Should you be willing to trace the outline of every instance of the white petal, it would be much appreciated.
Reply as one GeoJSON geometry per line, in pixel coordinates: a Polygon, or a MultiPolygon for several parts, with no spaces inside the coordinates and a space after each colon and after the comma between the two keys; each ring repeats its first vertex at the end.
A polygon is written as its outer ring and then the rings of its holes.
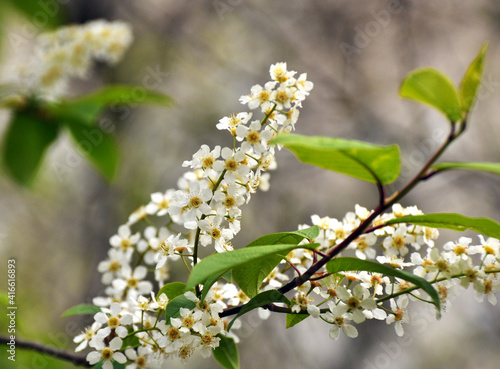
{"type": "Polygon", "coordinates": [[[125,353],[127,357],[131,360],[135,360],[137,358],[137,354],[135,350],[133,349],[129,349],[125,350],[125,353]]]}
{"type": "Polygon", "coordinates": [[[352,325],[348,324],[342,327],[343,332],[349,337],[351,338],[355,338],[358,336],[358,332],[356,328],[352,325]]]}
{"type": "Polygon", "coordinates": [[[133,322],[133,318],[132,315],[128,314],[125,314],[124,316],[120,318],[120,324],[125,325],[131,324],[133,322]]]}
{"type": "Polygon", "coordinates": [[[143,279],[146,277],[147,273],[147,268],[143,266],[139,266],[134,270],[133,275],[133,277],[137,279],[143,279]]]}
{"type": "Polygon", "coordinates": [[[123,353],[119,352],[115,352],[113,355],[112,359],[118,362],[118,363],[123,364],[127,361],[127,359],[123,353]]]}
{"type": "Polygon", "coordinates": [[[112,339],[109,344],[109,348],[114,351],[120,349],[123,343],[123,341],[118,337],[116,337],[112,339]]]}
{"type": "Polygon", "coordinates": [[[116,333],[119,337],[124,338],[128,333],[127,328],[126,328],[123,326],[118,326],[115,330],[116,333]]]}
{"type": "Polygon", "coordinates": [[[320,315],[320,310],[317,306],[313,305],[307,305],[307,310],[310,315],[314,318],[318,318],[320,315]]]}
{"type": "Polygon", "coordinates": [[[396,334],[401,337],[404,335],[404,330],[403,326],[401,322],[396,322],[395,327],[396,334]]]}
{"type": "Polygon", "coordinates": [[[113,302],[110,307],[111,313],[114,316],[116,316],[121,313],[122,308],[120,304],[116,302],[113,302]]]}
{"type": "Polygon", "coordinates": [[[108,320],[106,313],[100,312],[95,314],[94,319],[97,322],[103,324],[107,324],[108,320]]]}
{"type": "Polygon", "coordinates": [[[330,328],[329,333],[330,338],[335,340],[338,339],[340,331],[338,326],[336,325],[334,325],[330,328]]]}
{"type": "Polygon", "coordinates": [[[95,364],[101,360],[101,355],[99,352],[95,351],[93,351],[88,354],[86,358],[88,362],[92,365],[95,364]]]}
{"type": "Polygon", "coordinates": [[[77,347],[75,350],[75,352],[77,352],[81,351],[87,347],[88,343],[88,341],[87,340],[83,340],[77,347]]]}

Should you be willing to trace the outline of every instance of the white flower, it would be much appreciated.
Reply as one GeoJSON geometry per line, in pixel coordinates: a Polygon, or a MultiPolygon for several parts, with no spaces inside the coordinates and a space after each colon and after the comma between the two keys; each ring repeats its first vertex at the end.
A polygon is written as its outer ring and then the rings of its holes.
{"type": "Polygon", "coordinates": [[[234,137],[236,134],[236,130],[240,125],[244,125],[249,121],[253,114],[251,113],[242,112],[235,115],[234,114],[228,117],[224,117],[220,119],[218,124],[216,125],[217,129],[222,130],[229,130],[234,137]]]}
{"type": "Polygon", "coordinates": [[[388,314],[386,321],[387,324],[395,323],[395,328],[396,334],[400,337],[404,335],[404,329],[402,323],[409,323],[410,321],[409,313],[407,308],[409,299],[404,295],[399,298],[397,304],[394,299],[390,300],[391,309],[393,313],[388,314]]]}
{"type": "Polygon", "coordinates": [[[143,266],[137,266],[134,270],[129,265],[121,270],[121,278],[117,278],[113,280],[112,285],[115,289],[119,291],[123,291],[127,290],[128,295],[133,298],[139,294],[149,294],[152,289],[152,283],[146,280],[142,280],[147,276],[147,268],[143,266]]]}
{"type": "Polygon", "coordinates": [[[347,322],[352,321],[352,314],[348,313],[348,306],[342,303],[335,305],[332,301],[328,301],[328,305],[331,311],[324,314],[325,319],[329,322],[332,323],[332,327],[330,329],[330,338],[335,340],[338,339],[341,329],[345,335],[351,338],[355,338],[358,336],[358,332],[356,328],[347,322]]]}
{"type": "Polygon", "coordinates": [[[153,363],[154,359],[150,360],[151,350],[148,346],[140,346],[136,349],[128,349],[124,352],[128,359],[132,361],[133,364],[127,365],[126,369],[137,369],[150,368],[153,363]]]}
{"type": "Polygon", "coordinates": [[[227,170],[228,174],[238,175],[244,177],[249,173],[250,169],[248,165],[244,164],[246,161],[246,153],[241,149],[234,153],[233,150],[227,147],[222,149],[221,155],[224,160],[222,161],[217,161],[214,165],[214,169],[219,172],[222,172],[223,170],[227,170]]]}
{"type": "Polygon", "coordinates": [[[124,251],[132,247],[138,242],[140,238],[140,234],[136,232],[133,236],[130,229],[127,225],[121,225],[118,230],[118,234],[111,237],[109,241],[112,246],[120,249],[124,251]]]}
{"type": "Polygon", "coordinates": [[[233,238],[234,234],[230,229],[222,227],[221,224],[225,217],[220,216],[216,216],[203,219],[198,222],[198,226],[204,233],[200,238],[201,244],[205,246],[210,244],[213,241],[215,241],[215,247],[219,248],[223,245],[228,241],[233,238]]]}
{"type": "Polygon", "coordinates": [[[354,322],[359,324],[367,318],[375,318],[381,320],[385,319],[386,316],[382,309],[378,309],[376,302],[373,298],[369,297],[370,295],[369,291],[358,283],[351,292],[342,286],[339,286],[336,291],[337,295],[349,309],[352,314],[354,322]]]}
{"type": "Polygon", "coordinates": [[[145,210],[147,214],[155,214],[159,216],[162,216],[166,214],[170,205],[172,200],[172,196],[174,192],[173,190],[168,190],[164,193],[158,192],[151,194],[151,202],[146,206],[145,210]]]}
{"type": "Polygon", "coordinates": [[[251,89],[251,91],[249,95],[239,97],[242,104],[248,104],[249,109],[253,110],[260,106],[262,111],[264,111],[271,107],[270,97],[271,99],[272,90],[277,82],[272,81],[266,83],[264,87],[258,85],[254,85],[251,89]]]}
{"type": "Polygon", "coordinates": [[[165,293],[163,293],[156,299],[154,292],[151,292],[151,294],[153,302],[151,305],[152,308],[156,309],[165,310],[169,300],[165,293]]]}
{"type": "Polygon", "coordinates": [[[207,188],[202,189],[197,181],[194,181],[190,183],[189,191],[184,191],[180,190],[175,192],[173,196],[177,204],[171,206],[169,209],[169,213],[175,220],[178,216],[183,223],[183,225],[188,229],[197,229],[197,219],[203,215],[206,215],[210,213],[212,209],[207,203],[212,197],[212,191],[207,188]]]}
{"type": "Polygon", "coordinates": [[[407,233],[407,228],[405,224],[399,224],[395,232],[391,236],[384,238],[383,245],[385,249],[385,253],[390,256],[405,256],[409,251],[407,245],[415,242],[415,236],[407,233]]]}
{"type": "Polygon", "coordinates": [[[132,315],[122,313],[122,306],[117,302],[111,304],[110,308],[108,313],[104,312],[100,312],[95,314],[94,318],[96,322],[102,325],[106,325],[108,326],[98,331],[98,335],[102,337],[108,336],[111,332],[111,330],[114,330],[118,336],[122,338],[126,336],[128,333],[127,329],[124,325],[132,324],[133,320],[132,315]]]}
{"type": "Polygon", "coordinates": [[[122,347],[122,340],[118,337],[114,337],[110,342],[108,348],[102,342],[96,345],[96,350],[89,353],[86,358],[89,364],[93,365],[102,360],[103,362],[102,369],[112,369],[113,367],[112,361],[115,361],[123,365],[127,360],[124,354],[120,352],[116,352],[122,347]]]}
{"type": "MultiPolygon", "coordinates": [[[[262,129],[260,121],[253,121],[249,126],[249,127],[241,125],[236,129],[237,137],[238,140],[245,140],[245,144],[250,146],[256,154],[261,154],[265,152],[267,148],[267,144],[271,139],[273,135],[272,131],[267,129],[260,130],[262,129]]],[[[247,149],[242,151],[248,151],[247,149]]]]}
{"type": "Polygon", "coordinates": [[[167,261],[168,257],[174,260],[178,258],[176,258],[175,251],[187,248],[187,239],[181,238],[182,234],[178,233],[180,234],[174,235],[170,235],[167,239],[164,238],[158,242],[157,248],[156,259],[157,262],[156,269],[159,269],[163,267],[167,261]]]}
{"type": "Polygon", "coordinates": [[[193,156],[193,160],[189,161],[184,161],[182,165],[184,167],[189,167],[193,169],[211,169],[216,160],[220,156],[221,146],[216,146],[211,152],[208,145],[202,145],[200,149],[193,156]]]}
{"type": "Polygon", "coordinates": [[[296,86],[304,95],[308,95],[310,90],[312,90],[314,86],[313,82],[307,80],[307,73],[302,73],[296,81],[296,86]]]}
{"type": "Polygon", "coordinates": [[[111,283],[114,277],[116,277],[121,269],[129,264],[133,252],[130,248],[124,251],[120,249],[110,249],[108,252],[108,259],[101,261],[98,265],[98,272],[103,273],[102,278],[102,283],[107,285],[111,283]]]}
{"type": "Polygon", "coordinates": [[[317,318],[320,316],[320,308],[315,305],[311,303],[315,300],[303,292],[299,292],[294,296],[294,301],[296,304],[291,307],[292,312],[298,313],[302,310],[306,310],[312,317],[317,318]]]}
{"type": "Polygon", "coordinates": [[[89,327],[85,328],[85,330],[80,334],[74,337],[73,342],[78,343],[80,343],[75,350],[75,352],[77,352],[81,351],[86,348],[88,344],[94,337],[97,332],[102,326],[103,325],[97,322],[95,322],[89,327]]]}
{"type": "Polygon", "coordinates": [[[280,62],[271,65],[269,70],[270,74],[272,80],[276,81],[283,85],[287,86],[291,85],[295,83],[295,79],[292,77],[297,73],[294,71],[287,71],[287,62],[280,62]]]}

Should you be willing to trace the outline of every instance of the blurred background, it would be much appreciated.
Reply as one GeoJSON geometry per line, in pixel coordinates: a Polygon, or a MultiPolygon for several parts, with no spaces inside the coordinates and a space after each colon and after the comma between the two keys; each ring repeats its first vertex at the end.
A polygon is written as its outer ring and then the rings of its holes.
{"type": "MultiPolygon", "coordinates": [[[[146,84],[174,97],[175,108],[131,107],[108,113],[120,144],[122,159],[118,178],[109,185],[74,150],[67,137],[60,137],[47,155],[33,190],[22,189],[0,170],[0,275],[6,280],[7,258],[17,259],[17,336],[73,350],[72,337],[90,322],[87,317],[60,318],[61,312],[74,305],[88,302],[102,290],[97,265],[106,255],[110,238],[133,210],[149,200],[150,193],[176,187],[177,178],[183,173],[182,165],[201,145],[230,144],[230,136],[214,128],[220,117],[246,110],[237,100],[255,84],[266,83],[270,64],[286,60],[290,69],[306,73],[315,86],[305,103],[297,127],[297,134],[325,135],[401,146],[403,162],[401,180],[388,187],[391,192],[411,177],[440,144],[449,130],[446,120],[431,109],[397,97],[399,83],[410,70],[428,65],[444,71],[457,83],[484,41],[489,41],[484,81],[466,133],[445,153],[445,159],[463,161],[500,161],[500,108],[500,4],[494,0],[461,1],[305,1],[223,0],[207,1],[151,0],[146,2],[97,0],[46,1],[46,18],[67,25],[102,18],[129,22],[133,27],[136,41],[118,66],[96,65],[88,80],[74,80],[70,93],[76,96],[108,83],[146,84]]],[[[337,342],[328,339],[328,325],[309,319],[287,331],[283,315],[261,322],[249,315],[239,348],[242,368],[403,368],[497,368],[500,361],[500,307],[474,301],[472,291],[465,291],[438,322],[431,309],[415,307],[413,324],[405,327],[406,335],[400,339],[383,321],[358,325],[360,336],[355,340],[342,336],[337,342]]],[[[245,208],[241,231],[232,244],[240,246],[265,233],[296,229],[298,224],[309,223],[311,214],[340,218],[357,203],[371,209],[377,205],[375,186],[298,163],[292,155],[284,150],[278,153],[278,170],[272,173],[270,192],[256,194],[245,208]]],[[[486,216],[500,221],[500,178],[490,175],[451,171],[422,184],[405,199],[403,205],[416,205],[425,212],[457,212],[472,216],[486,216]]],[[[35,36],[53,22],[41,22],[1,0],[1,25],[0,84],[11,82],[14,69],[29,58],[35,36]]],[[[6,360],[4,348],[0,352],[0,368],[74,368],[65,362],[18,349],[16,365],[6,360]]],[[[214,358],[192,360],[186,368],[217,368],[214,358]]],[[[9,119],[7,111],[0,111],[0,137],[4,132],[9,119]]],[[[442,232],[441,244],[463,234],[442,232]]],[[[0,331],[6,334],[6,316],[0,315],[0,331]]]]}

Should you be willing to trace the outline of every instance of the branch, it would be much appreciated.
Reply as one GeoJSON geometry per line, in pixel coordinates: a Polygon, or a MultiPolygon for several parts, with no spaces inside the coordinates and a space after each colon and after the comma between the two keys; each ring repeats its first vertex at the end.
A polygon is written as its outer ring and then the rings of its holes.
{"type": "MultiPolygon", "coordinates": [[[[315,273],[347,247],[352,242],[363,233],[368,233],[367,230],[372,231],[386,225],[369,227],[375,218],[391,206],[402,198],[420,182],[425,179],[426,173],[431,166],[442,154],[451,143],[464,131],[466,124],[465,119],[460,125],[458,131],[452,123],[450,132],[446,140],[424,165],[418,173],[399,191],[397,191],[387,198],[380,178],[369,168],[365,165],[365,169],[369,170],[376,180],[379,194],[379,204],[375,210],[346,238],[342,242],[331,249],[327,252],[325,257],[315,263],[305,272],[297,277],[293,278],[290,282],[278,289],[280,293],[284,294],[301,285],[312,278],[315,273]]],[[[221,317],[237,314],[241,310],[244,305],[241,305],[227,309],[220,314],[221,317]]],[[[266,305],[265,308],[270,308],[266,305]]]]}
{"type": "MultiPolygon", "coordinates": [[[[17,338],[15,340],[15,347],[25,349],[55,357],[56,358],[68,361],[75,365],[89,367],[93,367],[87,362],[86,358],[75,353],[70,351],[65,351],[54,347],[48,346],[38,342],[29,341],[17,338]]],[[[3,344],[8,345],[10,341],[10,336],[0,335],[0,345],[3,344]]]]}

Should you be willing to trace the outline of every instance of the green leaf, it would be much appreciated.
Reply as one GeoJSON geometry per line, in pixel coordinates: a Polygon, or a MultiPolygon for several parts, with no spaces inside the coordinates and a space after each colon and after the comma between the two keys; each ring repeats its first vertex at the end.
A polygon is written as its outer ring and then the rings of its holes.
{"type": "Polygon", "coordinates": [[[331,273],[335,273],[345,271],[364,271],[380,273],[385,275],[399,278],[408,281],[425,291],[431,298],[438,311],[438,315],[440,312],[440,302],[439,295],[430,283],[424,279],[413,274],[376,262],[368,260],[363,260],[352,257],[339,257],[341,258],[336,258],[327,263],[326,270],[331,273]]]}
{"type": "Polygon", "coordinates": [[[260,246],[265,245],[283,244],[290,243],[299,243],[304,239],[313,240],[319,236],[320,230],[319,226],[313,226],[308,228],[296,231],[288,232],[282,232],[270,234],[260,237],[249,244],[246,247],[260,246]]]}
{"type": "Polygon", "coordinates": [[[485,58],[487,50],[488,44],[484,43],[475,59],[471,63],[468,67],[464,75],[460,84],[460,94],[461,96],[463,109],[468,113],[473,106],[476,99],[477,91],[480,85],[483,73],[485,58]]]}
{"type": "Polygon", "coordinates": [[[165,315],[166,323],[170,325],[170,319],[178,317],[180,314],[180,308],[192,309],[196,306],[195,302],[190,300],[183,295],[179,295],[170,301],[167,305],[165,315]]]}
{"type": "Polygon", "coordinates": [[[214,274],[207,278],[207,279],[203,285],[203,287],[200,299],[203,302],[205,298],[213,284],[214,284],[225,275],[229,272],[230,273],[231,272],[229,269],[228,271],[224,271],[219,273],[214,274]]]}
{"type": "Polygon", "coordinates": [[[53,28],[61,25],[63,16],[65,12],[65,8],[61,4],[65,2],[54,1],[56,2],[31,1],[21,0],[3,0],[7,2],[20,12],[31,22],[35,21],[36,27],[53,28]]]}
{"type": "Polygon", "coordinates": [[[9,173],[19,184],[27,186],[31,184],[35,177],[38,171],[46,151],[52,142],[56,139],[59,129],[58,125],[45,120],[41,117],[37,117],[36,113],[21,111],[14,113],[9,126],[5,135],[3,146],[3,161],[9,173]]]}
{"type": "Polygon", "coordinates": [[[290,328],[296,325],[304,320],[310,316],[309,314],[286,314],[286,328],[290,328]]]}
{"type": "Polygon", "coordinates": [[[309,164],[371,182],[377,182],[377,179],[384,184],[393,182],[399,175],[401,167],[399,149],[397,145],[385,146],[380,146],[358,141],[326,137],[312,137],[290,134],[279,135],[271,143],[282,145],[294,153],[300,161],[309,164]]]}
{"type": "Polygon", "coordinates": [[[140,105],[151,104],[165,106],[169,107],[173,105],[173,101],[170,97],[158,92],[145,89],[139,86],[117,85],[111,85],[77,98],[64,100],[56,103],[48,104],[47,108],[58,120],[74,122],[91,126],[96,126],[98,117],[107,106],[116,112],[126,112],[123,107],[127,109],[134,109],[140,105]]]}
{"type": "Polygon", "coordinates": [[[468,229],[475,231],[486,236],[499,239],[500,237],[500,224],[492,219],[482,217],[480,218],[474,218],[454,213],[436,213],[432,214],[428,214],[411,216],[404,216],[389,220],[385,224],[409,223],[428,227],[449,229],[457,231],[464,231],[468,229]]]}
{"type": "Polygon", "coordinates": [[[117,173],[119,161],[119,147],[113,135],[104,132],[96,127],[91,127],[72,121],[67,125],[74,140],[82,153],[88,160],[101,174],[107,181],[112,181],[117,173]]]}
{"type": "Polygon", "coordinates": [[[448,76],[433,68],[420,68],[409,73],[403,81],[400,87],[399,93],[401,97],[410,99],[432,106],[441,112],[452,122],[456,122],[462,120],[462,106],[457,88],[453,82],[448,76]]]}
{"type": "Polygon", "coordinates": [[[165,106],[169,107],[173,105],[173,101],[171,97],[156,91],[148,90],[140,86],[124,85],[109,85],[101,89],[73,100],[73,103],[95,105],[103,107],[108,106],[114,107],[128,105],[131,109],[139,105],[150,104],[165,106]]]}
{"type": "Polygon", "coordinates": [[[214,357],[219,364],[225,369],[240,369],[239,356],[237,347],[233,339],[220,334],[216,336],[220,338],[219,346],[213,349],[213,353],[214,357]]]}
{"type": "MultiPolygon", "coordinates": [[[[122,345],[121,349],[122,351],[130,348],[135,348],[141,345],[141,343],[138,337],[134,335],[130,336],[128,336],[124,338],[123,337],[122,345]]],[[[134,331],[132,329],[132,332],[128,332],[131,333],[134,331]]]]}
{"type": "Polygon", "coordinates": [[[171,300],[180,295],[184,294],[185,290],[185,283],[177,282],[173,282],[171,283],[165,284],[160,290],[157,295],[157,299],[163,293],[167,296],[169,300],[171,300]]]}
{"type": "Polygon", "coordinates": [[[62,313],[61,317],[66,317],[76,315],[93,315],[101,311],[101,308],[97,306],[89,304],[81,304],[75,306],[68,309],[62,313]]]}
{"type": "Polygon", "coordinates": [[[227,331],[229,331],[237,318],[246,313],[257,308],[264,306],[268,304],[278,302],[285,303],[290,306],[291,302],[282,294],[276,290],[268,290],[259,294],[246,303],[243,307],[238,313],[231,321],[228,325],[227,331]]]}
{"type": "Polygon", "coordinates": [[[263,257],[270,256],[287,252],[297,248],[306,248],[310,249],[318,246],[318,244],[297,245],[295,244],[282,244],[278,245],[269,245],[239,249],[229,252],[214,254],[200,261],[192,270],[186,287],[187,291],[199,284],[203,284],[210,276],[218,274],[220,276],[232,268],[254,261],[263,257]]]}
{"type": "Polygon", "coordinates": [[[431,166],[437,171],[441,171],[453,169],[471,170],[478,171],[487,172],[495,174],[500,174],[500,163],[490,162],[472,162],[468,163],[454,162],[444,162],[446,163],[441,163],[431,166]]]}
{"type": "Polygon", "coordinates": [[[47,104],[45,108],[55,119],[63,123],[74,123],[89,126],[96,127],[97,125],[99,115],[103,112],[104,105],[93,102],[77,101],[61,101],[47,104]]]}
{"type": "MultiPolygon", "coordinates": [[[[281,253],[274,255],[264,256],[253,261],[234,268],[232,272],[233,278],[239,287],[244,291],[247,296],[252,297],[256,296],[259,292],[262,282],[281,261],[286,257],[287,253],[281,253]]],[[[253,247],[265,245],[286,244],[298,244],[304,239],[315,239],[319,234],[320,228],[316,226],[310,228],[293,232],[286,232],[270,234],[259,238],[245,247],[253,247]]]]}

